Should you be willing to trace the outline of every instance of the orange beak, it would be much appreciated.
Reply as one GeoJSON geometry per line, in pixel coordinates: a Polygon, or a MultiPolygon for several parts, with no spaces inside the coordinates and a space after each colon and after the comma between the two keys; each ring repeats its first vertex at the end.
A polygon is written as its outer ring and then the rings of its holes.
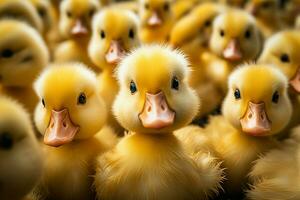
{"type": "Polygon", "coordinates": [[[122,58],[125,54],[126,51],[125,50],[120,42],[115,40],[112,40],[109,47],[108,51],[105,56],[106,62],[110,64],[116,64],[120,62],[122,58]]]}
{"type": "Polygon", "coordinates": [[[71,33],[73,36],[78,37],[87,35],[89,31],[88,30],[86,26],[84,26],[81,20],[77,20],[74,27],[72,28],[71,33]]]}
{"type": "Polygon", "coordinates": [[[298,69],[295,76],[290,80],[290,84],[297,93],[300,93],[300,68],[298,68],[298,69]]]}
{"type": "Polygon", "coordinates": [[[174,123],[175,116],[175,112],[170,109],[167,103],[166,97],[165,96],[163,92],[158,92],[160,93],[154,94],[146,93],[146,101],[143,110],[139,115],[139,117],[142,123],[145,128],[158,129],[164,128],[174,123]]]}
{"type": "Polygon", "coordinates": [[[238,61],[242,58],[242,54],[240,48],[240,46],[237,39],[232,39],[224,50],[223,53],[224,58],[230,61],[238,61]]]}
{"type": "Polygon", "coordinates": [[[62,109],[64,110],[58,111],[53,110],[52,109],[50,122],[48,127],[46,130],[44,137],[44,143],[49,146],[58,147],[62,145],[66,144],[72,141],[79,130],[79,127],[73,124],[70,118],[69,113],[67,109],[62,109]]]}
{"type": "Polygon", "coordinates": [[[268,118],[267,114],[265,110],[265,102],[257,104],[255,103],[249,102],[248,107],[246,113],[242,119],[240,121],[242,128],[242,130],[250,135],[255,136],[262,136],[271,130],[271,123],[268,118]]]}
{"type": "Polygon", "coordinates": [[[159,16],[157,12],[154,12],[148,20],[147,24],[150,26],[160,26],[162,24],[162,20],[159,16]]]}

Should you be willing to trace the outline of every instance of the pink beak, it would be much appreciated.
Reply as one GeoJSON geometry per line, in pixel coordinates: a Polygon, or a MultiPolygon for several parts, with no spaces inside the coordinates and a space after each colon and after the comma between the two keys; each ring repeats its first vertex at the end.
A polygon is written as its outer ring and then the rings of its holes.
{"type": "Polygon", "coordinates": [[[72,28],[71,33],[74,36],[78,37],[87,35],[89,31],[88,30],[83,24],[81,20],[77,20],[75,26],[72,28]]]}
{"type": "Polygon", "coordinates": [[[151,26],[160,26],[162,24],[162,20],[159,16],[157,12],[154,12],[150,18],[148,20],[148,25],[151,26]]]}
{"type": "Polygon", "coordinates": [[[108,51],[105,56],[106,62],[110,64],[116,64],[120,62],[122,58],[125,54],[125,51],[122,44],[118,41],[112,40],[109,48],[108,51]]]}
{"type": "Polygon", "coordinates": [[[238,39],[232,39],[227,46],[223,52],[223,54],[224,58],[230,61],[238,61],[242,58],[242,54],[240,48],[240,46],[237,40],[238,39]]]}
{"type": "Polygon", "coordinates": [[[296,74],[292,80],[290,80],[290,84],[297,93],[300,93],[300,68],[299,68],[296,73],[296,74]]]}

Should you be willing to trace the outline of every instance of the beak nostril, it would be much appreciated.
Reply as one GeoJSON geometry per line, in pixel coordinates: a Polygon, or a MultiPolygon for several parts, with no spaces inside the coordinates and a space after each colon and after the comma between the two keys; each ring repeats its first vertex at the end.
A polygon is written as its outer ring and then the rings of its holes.
{"type": "Polygon", "coordinates": [[[262,114],[260,115],[262,120],[264,120],[264,115],[262,114]]]}
{"type": "Polygon", "coordinates": [[[63,122],[63,127],[67,128],[65,127],[67,126],[66,122],[63,122]]]}
{"type": "Polygon", "coordinates": [[[252,114],[251,112],[248,116],[249,120],[250,119],[252,118],[252,114]]]}
{"type": "Polygon", "coordinates": [[[164,112],[165,108],[163,105],[162,106],[161,104],[161,108],[164,112]]]}
{"type": "Polygon", "coordinates": [[[51,123],[51,128],[55,127],[54,126],[54,123],[51,123]]]}
{"type": "Polygon", "coordinates": [[[151,107],[148,107],[147,112],[151,112],[151,107]]]}

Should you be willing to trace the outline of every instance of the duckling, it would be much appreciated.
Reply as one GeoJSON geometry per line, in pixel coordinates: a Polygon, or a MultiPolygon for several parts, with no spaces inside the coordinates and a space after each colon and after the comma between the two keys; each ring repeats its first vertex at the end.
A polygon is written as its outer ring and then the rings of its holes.
{"type": "Polygon", "coordinates": [[[217,1],[226,5],[228,5],[234,7],[243,8],[247,1],[248,0],[219,0],[217,1]]]}
{"type": "Polygon", "coordinates": [[[219,155],[224,165],[227,180],[224,186],[230,196],[236,197],[241,195],[243,188],[247,182],[247,175],[251,169],[252,163],[262,154],[277,146],[278,145],[273,135],[281,131],[287,124],[291,116],[292,110],[291,104],[287,92],[288,83],[286,77],[277,68],[266,65],[259,65],[251,64],[239,68],[232,73],[229,78],[228,91],[227,95],[223,103],[222,111],[223,115],[211,117],[210,122],[204,132],[199,130],[199,134],[204,133],[209,137],[216,151],[219,155]]]}
{"type": "Polygon", "coordinates": [[[250,174],[250,178],[254,181],[253,182],[251,189],[247,191],[247,199],[251,200],[255,200],[259,199],[264,200],[296,200],[300,199],[299,186],[300,186],[299,177],[299,154],[300,148],[299,143],[299,126],[293,134],[291,138],[285,140],[278,148],[273,150],[269,152],[264,156],[255,162],[255,164],[250,174]]]}
{"type": "Polygon", "coordinates": [[[289,81],[290,86],[289,95],[291,99],[293,107],[293,114],[291,120],[289,124],[280,136],[284,137],[288,136],[289,129],[294,127],[300,123],[300,103],[299,99],[300,89],[300,59],[298,53],[300,50],[300,31],[290,30],[282,31],[276,34],[275,34],[266,41],[264,49],[259,59],[259,63],[265,63],[272,64],[277,67],[285,74],[289,81]]]}
{"type": "Polygon", "coordinates": [[[36,138],[35,138],[29,115],[20,104],[6,97],[0,97],[0,155],[0,196],[1,200],[19,200],[24,199],[39,179],[43,168],[42,150],[36,138]]]}
{"type": "Polygon", "coordinates": [[[175,19],[180,19],[180,18],[185,16],[186,15],[191,11],[192,11],[194,6],[196,6],[199,2],[200,4],[200,0],[188,0],[190,1],[182,0],[177,0],[173,3],[172,8],[174,13],[175,19]]]}
{"type": "Polygon", "coordinates": [[[107,8],[99,12],[94,18],[92,26],[93,32],[88,51],[91,59],[95,65],[102,69],[102,73],[98,76],[99,92],[104,99],[109,111],[108,123],[114,127],[119,134],[123,134],[123,129],[115,119],[111,111],[112,104],[119,89],[117,82],[113,74],[116,66],[127,52],[128,52],[133,48],[139,45],[138,28],[138,19],[136,15],[130,11],[111,8],[107,8]]]}
{"type": "Polygon", "coordinates": [[[0,94],[5,94],[18,100],[29,110],[31,115],[38,100],[38,99],[33,90],[32,84],[40,72],[47,64],[49,60],[49,53],[43,40],[36,30],[24,23],[16,20],[1,20],[0,23],[0,94]],[[11,34],[6,34],[8,29],[11,34]]]}
{"type": "Polygon", "coordinates": [[[151,43],[158,42],[162,43],[168,41],[170,33],[175,21],[175,17],[172,10],[172,0],[139,0],[139,5],[140,27],[140,38],[143,43],[151,43]]]}
{"type": "Polygon", "coordinates": [[[73,64],[54,64],[44,71],[37,80],[34,85],[35,90],[40,98],[40,102],[37,106],[35,112],[35,123],[39,131],[43,136],[45,155],[45,169],[40,181],[34,190],[33,196],[38,199],[72,199],[76,200],[89,199],[94,199],[93,195],[92,186],[95,160],[96,156],[106,151],[114,143],[115,139],[114,134],[109,127],[105,127],[106,113],[106,108],[103,100],[97,93],[96,74],[82,64],[73,64]]]}
{"type": "Polygon", "coordinates": [[[259,28],[257,27],[255,19],[249,14],[247,12],[240,10],[233,9],[228,11],[217,16],[213,23],[213,29],[209,44],[210,50],[216,55],[210,54],[202,56],[203,61],[207,67],[207,76],[215,82],[221,88],[226,92],[227,78],[233,69],[240,64],[256,60],[260,53],[262,49],[263,43],[262,36],[259,28]]]}
{"type": "Polygon", "coordinates": [[[280,1],[279,2],[279,6],[280,12],[278,13],[279,15],[279,17],[284,28],[291,28],[295,25],[296,21],[298,15],[300,15],[300,1],[298,0],[282,0],[280,1]]]}
{"type": "Polygon", "coordinates": [[[173,135],[173,131],[188,124],[193,118],[197,112],[199,101],[194,91],[187,84],[188,66],[187,62],[183,55],[166,47],[161,47],[157,45],[140,47],[122,61],[116,73],[120,86],[120,90],[113,105],[114,114],[122,126],[129,130],[128,134],[120,140],[118,144],[110,151],[98,158],[95,183],[98,199],[118,199],[129,200],[138,199],[142,200],[175,199],[206,199],[218,190],[222,172],[215,160],[206,153],[205,157],[200,150],[192,155],[186,152],[181,142],[173,135]],[[135,192],[130,192],[130,188],[135,188],[135,192]]]}
{"type": "Polygon", "coordinates": [[[3,19],[10,18],[18,20],[20,20],[27,23],[33,27],[40,32],[42,31],[42,27],[43,25],[41,20],[37,12],[33,6],[29,1],[19,0],[0,0],[0,18],[3,19]]]}
{"type": "Polygon", "coordinates": [[[91,22],[94,15],[100,7],[98,0],[89,0],[85,1],[79,0],[63,0],[60,5],[60,12],[59,29],[62,36],[68,40],[59,44],[55,52],[54,57],[55,62],[82,62],[96,71],[99,69],[95,67],[91,61],[88,56],[88,45],[91,35],[91,22]]]}

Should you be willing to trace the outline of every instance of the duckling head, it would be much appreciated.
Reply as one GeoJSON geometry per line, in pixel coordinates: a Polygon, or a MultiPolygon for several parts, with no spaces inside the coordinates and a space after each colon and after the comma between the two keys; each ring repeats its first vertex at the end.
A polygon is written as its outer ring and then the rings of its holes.
{"type": "Polygon", "coordinates": [[[44,143],[47,145],[57,147],[71,142],[74,140],[78,140],[90,138],[100,130],[106,121],[106,108],[102,99],[97,93],[96,84],[97,80],[95,74],[84,66],[80,64],[65,64],[51,66],[43,72],[34,84],[35,90],[40,99],[40,103],[37,105],[34,118],[37,128],[44,136],[44,143]]]}
{"type": "Polygon", "coordinates": [[[26,87],[30,86],[42,69],[47,65],[49,58],[49,53],[45,43],[37,31],[31,27],[24,23],[19,21],[13,20],[1,20],[0,23],[0,83],[4,85],[10,87],[26,87]],[[9,34],[6,33],[9,29],[9,34]]]}
{"type": "Polygon", "coordinates": [[[84,0],[86,1],[78,0],[63,0],[60,5],[60,15],[59,28],[62,36],[66,38],[88,38],[90,37],[91,29],[91,21],[94,15],[97,11],[99,9],[100,5],[98,0],[84,0]]]}
{"type": "Polygon", "coordinates": [[[40,177],[42,170],[43,163],[42,156],[42,152],[33,131],[29,115],[19,104],[5,97],[1,97],[0,100],[0,157],[0,192],[2,200],[21,199],[27,195],[34,186],[40,177]]]}
{"type": "Polygon", "coordinates": [[[279,0],[252,0],[247,3],[246,8],[247,11],[257,18],[263,21],[267,21],[270,19],[274,19],[274,16],[277,15],[277,14],[279,10],[279,0]]]}
{"type": "Polygon", "coordinates": [[[287,77],[289,79],[291,87],[298,93],[300,93],[300,60],[299,56],[300,46],[300,31],[283,31],[276,34],[271,37],[266,41],[264,49],[259,59],[259,62],[272,64],[279,68],[287,77]]]}
{"type": "Polygon", "coordinates": [[[213,30],[210,42],[210,48],[214,53],[223,58],[231,62],[239,63],[256,59],[262,48],[262,39],[260,31],[257,27],[255,20],[252,16],[245,12],[240,10],[231,10],[227,12],[219,15],[214,21],[213,26],[213,30]]]}
{"type": "Polygon", "coordinates": [[[6,18],[19,20],[27,23],[36,29],[40,32],[42,31],[42,22],[38,14],[33,6],[30,2],[22,0],[0,0],[0,18],[2,18],[6,19],[6,18]]]}
{"type": "Polygon", "coordinates": [[[138,28],[138,18],[132,11],[109,8],[101,11],[94,17],[92,27],[93,31],[91,40],[89,46],[89,55],[93,62],[99,67],[104,69],[108,69],[113,70],[115,66],[119,63],[123,56],[127,53],[133,48],[139,45],[138,28]]]}
{"type": "Polygon", "coordinates": [[[122,126],[130,131],[142,133],[169,133],[189,123],[197,113],[199,101],[194,91],[189,87],[187,82],[188,74],[188,64],[184,56],[180,53],[169,48],[156,45],[140,47],[128,56],[124,58],[118,68],[116,75],[120,85],[120,89],[113,106],[113,111],[117,119],[122,126]]]}
{"type": "Polygon", "coordinates": [[[230,75],[228,92],[223,104],[223,114],[234,127],[243,132],[251,136],[266,136],[275,134],[282,130],[289,121],[292,111],[291,104],[287,92],[288,83],[286,77],[276,68],[265,65],[248,65],[239,68],[230,75]]]}

